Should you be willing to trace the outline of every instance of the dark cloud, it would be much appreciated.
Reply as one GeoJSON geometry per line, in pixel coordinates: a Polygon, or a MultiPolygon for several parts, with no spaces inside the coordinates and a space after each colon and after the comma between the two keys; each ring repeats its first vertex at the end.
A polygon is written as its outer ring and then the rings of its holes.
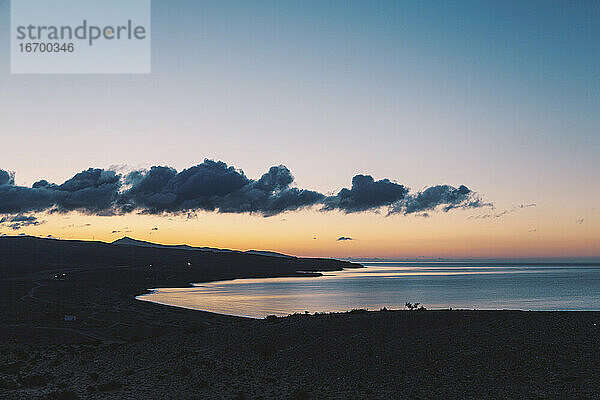
{"type": "Polygon", "coordinates": [[[242,172],[222,162],[217,162],[210,160],[206,160],[201,164],[184,170],[179,173],[169,167],[152,167],[148,172],[136,171],[128,175],[125,182],[132,187],[123,194],[121,200],[126,210],[133,209],[140,210],[145,213],[156,214],[167,212],[184,212],[198,210],[214,211],[218,209],[223,198],[228,195],[242,188],[250,182],[242,172]]]}
{"type": "Polygon", "coordinates": [[[294,179],[291,173],[287,167],[282,165],[273,167],[258,180],[254,181],[249,181],[242,187],[223,197],[219,202],[219,211],[229,213],[240,213],[245,212],[258,213],[268,216],[276,215],[285,211],[290,211],[312,206],[324,198],[323,194],[313,191],[289,187],[294,179]]]}
{"type": "Polygon", "coordinates": [[[0,186],[5,185],[13,185],[14,183],[14,172],[11,172],[0,169],[0,186]]]}
{"type": "Polygon", "coordinates": [[[433,187],[411,196],[405,186],[386,179],[376,180],[368,175],[356,175],[352,180],[352,187],[340,190],[337,195],[327,196],[315,191],[293,187],[294,178],[288,168],[282,165],[272,167],[258,179],[250,179],[240,170],[221,162],[207,159],[202,163],[179,172],[169,166],[155,166],[147,170],[132,171],[123,176],[115,171],[91,168],[81,172],[61,184],[50,183],[45,180],[38,181],[31,187],[15,186],[14,175],[0,169],[0,214],[16,214],[45,211],[52,213],[76,211],[92,215],[111,215],[135,212],[145,214],[180,214],[195,219],[197,211],[213,211],[223,213],[251,213],[269,216],[319,205],[323,211],[337,210],[347,213],[374,211],[386,206],[390,214],[397,213],[407,214],[432,210],[441,205],[445,211],[455,208],[475,208],[483,205],[477,196],[463,185],[457,189],[446,185],[433,187]]]}
{"type": "Polygon", "coordinates": [[[342,236],[338,238],[337,241],[350,241],[355,240],[351,237],[348,237],[342,236]]]}
{"type": "Polygon", "coordinates": [[[39,225],[43,223],[43,221],[39,221],[37,217],[20,214],[17,215],[4,217],[0,219],[0,224],[3,224],[14,230],[18,230],[24,227],[29,226],[34,226],[39,225]]]}
{"type": "Polygon", "coordinates": [[[246,177],[243,172],[222,162],[206,160],[203,163],[178,173],[174,169],[167,167],[154,167],[147,171],[135,171],[126,176],[125,183],[131,187],[124,192],[119,201],[123,210],[139,210],[144,213],[159,214],[167,212],[176,213],[184,212],[193,217],[196,210],[215,211],[223,213],[257,213],[268,216],[313,205],[325,196],[313,191],[290,187],[294,179],[289,170],[284,166],[274,166],[258,180],[252,180],[246,177]]]}
{"type": "Polygon", "coordinates": [[[377,209],[384,206],[390,206],[402,200],[408,194],[408,189],[403,185],[392,182],[388,179],[384,179],[375,181],[373,177],[368,175],[355,175],[352,180],[352,185],[351,189],[344,188],[335,196],[330,196],[324,199],[324,203],[323,210],[340,210],[346,213],[360,212],[377,209]]]}
{"type": "Polygon", "coordinates": [[[121,176],[110,170],[94,169],[91,168],[86,171],[81,172],[65,182],[62,185],[56,186],[56,191],[60,193],[57,197],[56,205],[59,212],[67,211],[80,210],[94,214],[103,214],[110,211],[118,197],[120,186],[121,188],[121,176]]]}
{"type": "Polygon", "coordinates": [[[21,187],[10,184],[0,185],[0,214],[13,214],[17,213],[43,211],[48,209],[56,203],[52,191],[46,189],[21,187]]]}
{"type": "Polygon", "coordinates": [[[395,205],[389,213],[397,213],[407,214],[420,213],[434,210],[439,207],[445,212],[458,208],[478,208],[484,206],[480,198],[475,195],[470,189],[463,185],[457,188],[447,185],[437,185],[426,189],[413,195],[408,195],[405,200],[395,205]]]}
{"type": "Polygon", "coordinates": [[[30,188],[14,185],[14,179],[8,183],[0,186],[0,213],[7,214],[42,211],[60,212],[79,211],[90,214],[104,215],[111,213],[115,202],[117,200],[121,183],[120,176],[113,171],[91,168],[86,171],[81,172],[60,185],[52,184],[44,180],[38,181],[30,188]]]}

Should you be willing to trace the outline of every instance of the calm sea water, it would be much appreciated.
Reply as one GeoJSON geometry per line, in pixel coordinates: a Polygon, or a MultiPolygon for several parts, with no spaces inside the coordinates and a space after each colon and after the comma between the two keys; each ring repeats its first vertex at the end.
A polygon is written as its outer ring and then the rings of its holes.
{"type": "Polygon", "coordinates": [[[563,310],[600,310],[600,264],[502,264],[430,262],[381,262],[377,263],[363,263],[367,268],[330,272],[320,277],[273,278],[263,279],[242,279],[199,284],[189,288],[161,288],[148,295],[137,297],[141,300],[225,314],[262,318],[269,314],[286,315],[297,312],[317,312],[346,311],[356,308],[379,309],[385,306],[390,309],[402,309],[406,302],[419,302],[429,309],[454,308],[481,309],[563,310]]]}

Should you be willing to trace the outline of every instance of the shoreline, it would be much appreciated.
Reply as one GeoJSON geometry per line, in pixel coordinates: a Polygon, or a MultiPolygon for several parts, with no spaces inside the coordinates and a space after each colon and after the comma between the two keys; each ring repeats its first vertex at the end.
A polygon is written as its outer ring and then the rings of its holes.
{"type": "Polygon", "coordinates": [[[23,334],[10,336],[21,342],[53,340],[57,343],[77,341],[81,339],[72,335],[50,335],[50,329],[66,332],[80,331],[83,335],[94,335],[105,338],[107,342],[114,340],[126,341],[134,337],[150,337],[184,329],[190,325],[199,326],[223,323],[241,318],[136,300],[136,296],[148,294],[148,289],[164,287],[189,287],[194,283],[210,282],[240,278],[254,278],[307,276],[296,271],[310,271],[317,276],[319,272],[364,267],[359,264],[330,259],[284,258],[261,255],[115,245],[105,243],[43,239],[31,237],[1,237],[0,243],[0,326],[20,326],[23,334]],[[46,338],[30,332],[48,326],[46,338]],[[64,315],[74,315],[77,321],[64,321],[64,315]]]}
{"type": "MultiPolygon", "coordinates": [[[[177,284],[167,287],[158,287],[143,289],[145,291],[149,291],[161,289],[190,288],[197,284],[220,282],[231,281],[241,279],[260,279],[283,278],[305,277],[309,276],[316,277],[323,276],[323,272],[341,271],[345,268],[366,268],[361,265],[356,267],[342,267],[339,269],[332,269],[324,271],[304,272],[297,272],[293,274],[272,275],[260,276],[252,276],[254,275],[247,276],[235,277],[228,279],[215,279],[177,284]]],[[[137,297],[151,294],[149,293],[134,294],[131,296],[137,297]]],[[[331,259],[337,261],[339,260],[331,259]]]]}
{"type": "MultiPolygon", "coordinates": [[[[262,318],[245,316],[232,314],[220,313],[188,307],[170,304],[149,300],[142,300],[140,297],[148,296],[162,289],[171,289],[195,287],[197,285],[207,283],[229,282],[244,279],[263,279],[282,278],[307,277],[316,277],[323,276],[323,272],[342,271],[344,268],[338,270],[318,271],[296,271],[296,275],[280,275],[261,277],[243,277],[224,280],[212,280],[200,282],[191,282],[185,286],[181,286],[161,287],[146,289],[147,293],[132,296],[135,300],[170,307],[195,311],[199,311],[212,314],[219,315],[250,319],[264,319],[266,316],[262,318]]],[[[363,264],[357,264],[360,266],[352,267],[344,267],[346,268],[366,268],[363,264]]]]}
{"type": "Polygon", "coordinates": [[[243,318],[137,300],[134,293],[147,292],[147,287],[189,287],[191,282],[212,282],[245,276],[259,278],[299,275],[297,270],[333,270],[353,265],[335,260],[286,259],[249,255],[223,255],[183,250],[116,248],[106,244],[59,242],[60,249],[46,247],[49,241],[12,241],[0,239],[0,273],[0,389],[0,398],[45,400],[114,399],[128,398],[139,399],[338,399],[359,398],[380,399],[399,398],[469,399],[490,398],[597,398],[600,391],[600,312],[589,311],[433,310],[422,311],[390,310],[301,315],[264,319],[243,318]],[[192,258],[193,269],[181,268],[192,258]],[[59,272],[66,274],[64,279],[52,279],[59,272]],[[76,316],[76,320],[64,321],[64,315],[76,316]]]}
{"type": "MultiPolygon", "coordinates": [[[[328,272],[350,270],[357,268],[367,268],[374,265],[362,265],[361,267],[343,268],[336,270],[318,272],[306,271],[297,271],[292,275],[278,275],[258,278],[254,277],[248,277],[191,283],[185,287],[194,288],[199,288],[198,294],[208,302],[198,301],[186,302],[187,290],[182,298],[175,290],[172,294],[163,293],[164,297],[159,296],[155,301],[151,296],[166,291],[181,288],[181,286],[159,287],[148,289],[147,293],[135,297],[136,300],[191,310],[210,312],[217,314],[255,319],[263,319],[271,315],[282,317],[300,313],[323,314],[348,312],[356,309],[372,311],[383,309],[400,311],[406,309],[403,302],[399,302],[397,298],[395,302],[364,302],[371,305],[354,304],[344,308],[334,305],[338,303],[331,303],[329,307],[322,302],[320,308],[307,306],[301,309],[292,308],[288,310],[284,308],[265,309],[261,309],[259,304],[238,308],[229,307],[219,300],[220,296],[217,289],[215,293],[216,302],[210,298],[214,290],[207,294],[202,292],[202,288],[209,284],[233,284],[237,281],[257,279],[260,283],[269,284],[270,279],[288,278],[322,277],[328,272]],[[211,304],[212,307],[202,308],[201,304],[211,304]],[[177,305],[177,300],[185,300],[177,305]],[[168,302],[174,298],[175,302],[168,302]],[[236,309],[240,313],[235,313],[236,309]]],[[[530,307],[535,304],[527,304],[529,298],[524,298],[526,302],[493,301],[502,307],[498,307],[482,302],[475,302],[471,304],[463,302],[446,303],[442,301],[424,304],[428,310],[501,311],[511,311],[562,312],[593,312],[600,311],[600,308],[585,308],[585,306],[598,305],[593,302],[589,303],[573,304],[566,299],[561,303],[562,307],[550,307],[552,303],[537,302],[536,307],[530,307]],[[572,304],[575,308],[569,308],[572,304]]],[[[246,292],[240,293],[240,288],[236,289],[234,284],[234,288],[227,289],[229,294],[247,296],[246,292]]],[[[530,273],[538,271],[528,271],[526,267],[537,267],[541,265],[537,263],[532,265],[515,264],[525,271],[530,273]]],[[[588,266],[588,264],[572,263],[567,266],[588,266]]],[[[434,262],[443,266],[446,262],[434,262]]],[[[294,290],[292,279],[290,290],[294,290]]],[[[480,267],[486,269],[491,266],[487,265],[480,267]]],[[[279,281],[285,285],[286,279],[279,281]]],[[[506,272],[514,275],[517,272],[506,272]]],[[[563,263],[555,265],[562,267],[563,263]]],[[[328,275],[340,276],[334,273],[328,275]]],[[[195,296],[191,292],[190,297],[195,296]]],[[[590,264],[596,266],[599,264],[590,264]]],[[[502,271],[498,273],[506,273],[502,271]]]]}

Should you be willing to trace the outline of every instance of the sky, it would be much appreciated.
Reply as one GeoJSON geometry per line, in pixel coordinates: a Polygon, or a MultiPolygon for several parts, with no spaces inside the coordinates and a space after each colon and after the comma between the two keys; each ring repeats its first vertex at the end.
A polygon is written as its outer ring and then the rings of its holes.
{"type": "MultiPolygon", "coordinates": [[[[0,42],[0,169],[15,172],[14,186],[30,187],[40,180],[61,184],[89,167],[126,173],[166,165],[178,171],[203,163],[205,159],[220,160],[243,171],[251,185],[273,166],[285,165],[294,177],[291,187],[310,190],[335,202],[341,188],[352,188],[352,178],[359,173],[406,187],[412,200],[423,190],[438,185],[467,186],[480,201],[474,206],[444,210],[444,205],[414,213],[399,212],[388,214],[389,208],[355,211],[337,205],[327,212],[320,203],[267,216],[260,212],[165,212],[143,208],[111,217],[83,210],[25,210],[17,214],[36,217],[38,224],[12,229],[9,222],[0,225],[0,233],[111,241],[126,235],[143,240],[240,249],[267,249],[305,256],[414,258],[600,257],[600,67],[600,3],[593,1],[458,1],[454,2],[352,1],[152,1],[152,73],[136,75],[11,75],[8,39],[0,42]]],[[[9,38],[9,1],[0,0],[0,35],[9,38]]]]}

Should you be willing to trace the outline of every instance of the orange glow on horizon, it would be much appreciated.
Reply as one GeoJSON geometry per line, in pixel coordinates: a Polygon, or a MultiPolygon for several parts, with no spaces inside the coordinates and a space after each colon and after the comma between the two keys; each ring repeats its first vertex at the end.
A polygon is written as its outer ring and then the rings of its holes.
{"type": "Polygon", "coordinates": [[[64,239],[93,240],[111,242],[124,236],[164,244],[183,244],[240,250],[268,250],[299,256],[348,258],[385,258],[392,259],[415,258],[513,258],[600,257],[600,216],[579,225],[573,217],[543,218],[544,210],[529,210],[499,219],[469,219],[470,212],[462,211],[436,214],[429,218],[409,216],[385,216],[370,214],[345,215],[307,210],[266,218],[250,215],[199,213],[197,218],[189,219],[179,216],[150,216],[132,215],[113,217],[101,217],[76,214],[39,216],[46,222],[37,226],[26,227],[17,232],[2,230],[5,235],[24,233],[41,237],[49,235],[64,239]],[[336,241],[341,236],[354,238],[353,240],[336,241]]]}

